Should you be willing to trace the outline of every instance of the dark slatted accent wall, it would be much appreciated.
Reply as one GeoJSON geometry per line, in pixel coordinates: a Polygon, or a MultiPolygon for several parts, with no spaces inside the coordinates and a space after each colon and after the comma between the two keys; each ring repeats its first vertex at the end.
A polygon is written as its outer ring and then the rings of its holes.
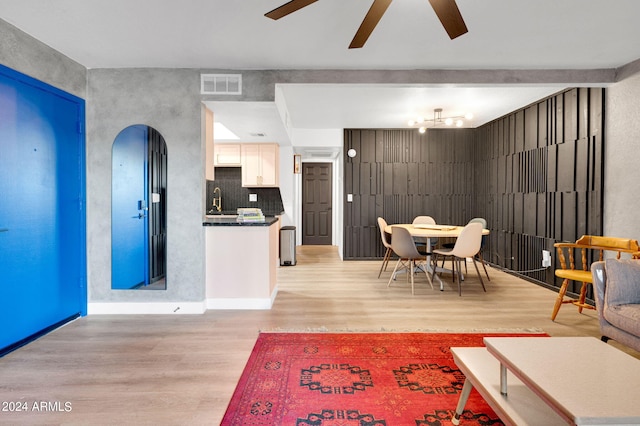
{"type": "Polygon", "coordinates": [[[560,283],[553,275],[553,267],[540,272],[541,250],[549,250],[555,262],[554,242],[573,241],[583,234],[602,235],[604,128],[604,88],[575,88],[555,95],[475,129],[432,129],[422,135],[415,130],[345,130],[345,151],[353,146],[359,154],[354,158],[345,157],[345,230],[344,253],[346,259],[363,259],[382,258],[384,252],[375,220],[380,215],[390,223],[408,223],[417,215],[431,215],[440,223],[464,224],[473,217],[486,217],[491,232],[484,256],[490,263],[515,271],[523,277],[546,286],[559,287],[560,283]],[[346,194],[353,194],[353,202],[346,202],[346,194]]]}
{"type": "MultiPolygon", "coordinates": [[[[579,88],[563,92],[478,128],[473,149],[475,153],[474,208],[476,215],[487,218],[491,232],[488,248],[483,255],[489,262],[514,271],[533,271],[518,273],[524,277],[550,287],[559,287],[560,281],[554,277],[553,269],[558,265],[543,271],[534,271],[540,268],[542,249],[549,250],[556,261],[553,244],[558,241],[573,241],[585,234],[602,235],[602,221],[604,89],[579,88]]],[[[575,294],[578,288],[568,289],[575,294]]]]}
{"type": "Polygon", "coordinates": [[[430,215],[439,223],[465,223],[472,217],[473,205],[473,152],[471,148],[475,130],[469,129],[459,129],[455,131],[435,129],[421,135],[415,130],[345,130],[345,147],[356,149],[358,155],[354,158],[345,157],[345,194],[353,194],[353,202],[345,202],[345,259],[371,259],[381,257],[384,253],[376,220],[379,215],[390,223],[409,223],[417,215],[430,215]]]}

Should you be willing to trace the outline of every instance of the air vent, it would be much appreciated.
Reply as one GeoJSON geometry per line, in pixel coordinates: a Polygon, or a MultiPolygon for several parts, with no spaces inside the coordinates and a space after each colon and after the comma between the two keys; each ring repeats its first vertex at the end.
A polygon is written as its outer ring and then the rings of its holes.
{"type": "Polygon", "coordinates": [[[334,153],[330,151],[313,151],[309,153],[311,157],[316,158],[330,158],[334,156],[334,153]]]}
{"type": "Polygon", "coordinates": [[[255,133],[250,133],[250,136],[255,137],[265,137],[266,135],[265,133],[259,132],[253,132],[255,133]]]}
{"type": "Polygon", "coordinates": [[[216,95],[242,95],[242,74],[201,74],[201,94],[216,95]]]}
{"type": "Polygon", "coordinates": [[[304,153],[305,157],[318,158],[323,158],[328,159],[335,158],[339,152],[339,148],[325,148],[313,147],[304,148],[304,153]]]}

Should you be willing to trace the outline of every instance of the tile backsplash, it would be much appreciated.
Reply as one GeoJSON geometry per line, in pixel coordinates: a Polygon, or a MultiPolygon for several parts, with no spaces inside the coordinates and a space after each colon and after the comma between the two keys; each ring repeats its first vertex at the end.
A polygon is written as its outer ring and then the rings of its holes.
{"type": "Polygon", "coordinates": [[[220,187],[222,203],[222,211],[226,213],[235,213],[237,208],[261,208],[264,214],[268,216],[279,215],[285,213],[279,188],[248,188],[242,187],[241,167],[215,167],[215,180],[211,181],[207,181],[206,210],[207,214],[212,209],[213,203],[213,192],[216,187],[220,187]],[[249,194],[257,194],[257,202],[249,202],[249,194]]]}

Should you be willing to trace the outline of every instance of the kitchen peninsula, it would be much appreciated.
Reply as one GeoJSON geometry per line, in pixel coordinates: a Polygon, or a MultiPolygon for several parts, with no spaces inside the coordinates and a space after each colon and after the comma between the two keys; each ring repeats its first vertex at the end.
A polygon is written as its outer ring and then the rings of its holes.
{"type": "Polygon", "coordinates": [[[206,300],[208,309],[270,309],[277,294],[276,273],[278,261],[279,217],[267,216],[264,222],[254,222],[246,223],[238,222],[235,217],[207,215],[203,223],[205,230],[206,278],[206,300]]]}

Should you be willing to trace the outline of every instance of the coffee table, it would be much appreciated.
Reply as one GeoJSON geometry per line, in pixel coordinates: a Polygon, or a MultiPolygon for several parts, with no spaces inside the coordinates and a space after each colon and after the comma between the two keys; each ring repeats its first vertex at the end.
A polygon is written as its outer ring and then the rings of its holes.
{"type": "Polygon", "coordinates": [[[592,337],[488,337],[483,340],[487,348],[451,348],[454,360],[466,378],[453,422],[458,424],[471,389],[475,387],[482,396],[506,424],[554,425],[558,424],[594,425],[617,424],[640,424],[640,360],[592,337]]]}

